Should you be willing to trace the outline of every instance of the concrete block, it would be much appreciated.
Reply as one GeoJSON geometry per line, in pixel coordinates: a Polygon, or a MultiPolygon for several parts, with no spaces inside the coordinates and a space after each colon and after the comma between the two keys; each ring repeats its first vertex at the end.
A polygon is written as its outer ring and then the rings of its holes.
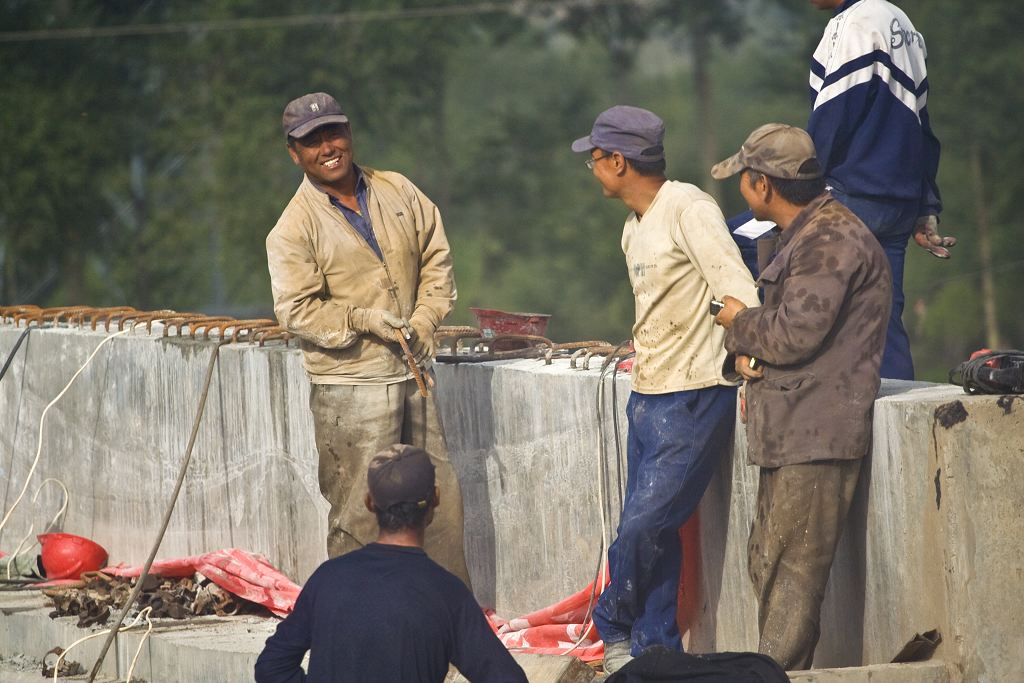
{"type": "MultiPolygon", "coordinates": [[[[146,334],[140,331],[109,341],[47,416],[39,468],[24,501],[0,536],[0,547],[11,550],[35,523],[37,531],[61,505],[61,492],[55,487],[44,488],[34,509],[28,500],[42,479],[56,476],[68,486],[71,497],[63,529],[93,538],[107,548],[113,561],[140,564],[146,558],[168,501],[189,436],[213,342],[146,334]]],[[[326,507],[318,489],[311,415],[308,409],[308,385],[297,349],[236,344],[223,347],[182,493],[161,548],[160,557],[193,555],[224,547],[240,547],[267,555],[285,573],[301,582],[325,559],[326,507]]],[[[5,511],[18,495],[37,449],[41,414],[105,335],[100,332],[63,328],[32,331],[0,387],[0,500],[5,511]]],[[[20,331],[0,324],[0,351],[11,347],[20,331]]]]}
{"type": "MultiPolygon", "coordinates": [[[[836,667],[887,663],[913,634],[937,628],[944,639],[935,657],[961,666],[965,681],[1024,681],[1024,440],[1024,404],[1019,398],[971,397],[951,386],[885,381],[875,406],[873,446],[835,563],[826,597],[816,667],[836,667]]],[[[604,540],[613,537],[626,464],[617,455],[609,423],[616,414],[624,437],[628,377],[618,377],[614,402],[608,381],[604,431],[598,428],[598,370],[571,370],[565,360],[549,366],[533,360],[437,367],[437,397],[466,506],[468,560],[478,600],[508,617],[549,605],[592,580],[604,540]],[[601,472],[609,474],[609,493],[601,500],[601,472]],[[602,504],[612,521],[602,527],[602,504]]],[[[181,556],[232,545],[260,552],[300,583],[324,558],[325,506],[318,491],[307,381],[296,349],[242,345],[224,346],[185,487],[159,556],[181,556]]],[[[97,539],[116,561],[140,563],[146,556],[184,450],[212,343],[137,333],[111,341],[47,418],[40,466],[29,487],[29,497],[44,477],[59,477],[68,484],[72,497],[63,528],[97,539]]],[[[745,464],[745,434],[738,428],[733,458],[722,462],[701,506],[697,611],[687,616],[685,642],[692,651],[757,649],[756,613],[746,567],[746,546],[758,471],[745,464]]],[[[103,337],[103,333],[63,328],[33,330],[0,387],[0,502],[6,511],[22,486],[37,446],[40,413],[103,337]]],[[[41,526],[61,504],[57,489],[44,488],[36,507],[24,502],[0,535],[0,548],[10,551],[34,524],[41,526]]],[[[0,356],[5,357],[22,330],[0,324],[0,356]]]]}
{"type": "Polygon", "coordinates": [[[843,668],[817,669],[787,673],[792,683],[954,683],[957,679],[951,675],[950,667],[945,663],[938,660],[919,663],[889,664],[843,668]]]}
{"type": "MultiPolygon", "coordinates": [[[[606,379],[605,397],[604,463],[610,478],[610,494],[603,498],[612,522],[603,528],[599,485],[602,449],[597,404],[599,369],[571,370],[568,361],[557,361],[549,366],[534,360],[479,364],[440,365],[436,368],[438,401],[451,457],[460,479],[466,511],[466,552],[477,600],[503,615],[520,615],[554,603],[586,586],[595,577],[603,537],[614,538],[625,481],[625,452],[617,459],[613,435],[612,382],[606,379]]],[[[624,408],[629,392],[628,376],[618,375],[615,397],[624,450],[626,430],[624,408]]]]}
{"type": "MultiPolygon", "coordinates": [[[[254,663],[266,640],[276,628],[276,620],[253,617],[202,617],[186,621],[163,619],[154,620],[154,628],[143,644],[133,675],[149,681],[165,683],[201,683],[207,681],[243,681],[252,679],[254,663]]],[[[103,627],[77,629],[74,617],[48,618],[51,606],[39,593],[27,592],[18,594],[0,594],[0,656],[7,657],[18,654],[40,659],[55,646],[66,648],[79,639],[102,631],[103,627]]],[[[143,637],[144,625],[118,635],[105,660],[101,672],[106,676],[123,679],[143,637]]],[[[106,635],[82,642],[67,655],[89,671],[98,657],[106,635]]]]}

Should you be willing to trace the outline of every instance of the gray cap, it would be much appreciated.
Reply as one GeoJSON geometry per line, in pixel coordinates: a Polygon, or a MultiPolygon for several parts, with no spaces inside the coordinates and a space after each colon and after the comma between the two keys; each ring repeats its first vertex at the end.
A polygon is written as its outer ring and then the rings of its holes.
{"type": "Polygon", "coordinates": [[[420,448],[402,444],[394,444],[375,455],[368,468],[367,477],[368,488],[375,507],[383,510],[400,503],[414,503],[426,508],[433,495],[435,484],[435,469],[427,452],[420,448]]]}
{"type": "Polygon", "coordinates": [[[617,105],[601,113],[594,122],[590,135],[576,140],[571,147],[574,152],[588,152],[593,149],[597,148],[610,152],[618,152],[628,159],[636,161],[659,161],[664,159],[664,151],[663,142],[665,127],[663,120],[652,112],[641,108],[625,105],[617,105]]]}
{"type": "Polygon", "coordinates": [[[711,174],[713,178],[721,180],[740,172],[747,167],[775,178],[804,180],[820,178],[823,174],[812,139],[804,129],[779,123],[770,123],[760,126],[751,133],[737,153],[712,167],[711,174]]]}
{"type": "Polygon", "coordinates": [[[332,96],[322,92],[308,94],[293,100],[286,106],[282,118],[282,126],[286,136],[294,138],[301,138],[323,125],[346,123],[350,120],[343,112],[340,105],[332,96]]]}

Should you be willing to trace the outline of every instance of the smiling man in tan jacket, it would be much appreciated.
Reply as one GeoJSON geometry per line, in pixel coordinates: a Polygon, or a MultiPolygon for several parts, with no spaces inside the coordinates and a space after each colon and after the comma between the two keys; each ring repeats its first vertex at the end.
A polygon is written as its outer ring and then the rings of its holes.
{"type": "Polygon", "coordinates": [[[450,462],[433,398],[420,396],[397,340],[404,335],[420,363],[430,361],[434,330],[451,310],[456,294],[449,248],[438,209],[413,183],[400,174],[356,166],[354,162],[351,127],[337,100],[325,93],[310,93],[287,104],[282,119],[289,155],[305,174],[301,184],[266,240],[275,312],[282,326],[301,339],[305,368],[312,382],[310,402],[319,457],[319,484],[330,506],[327,544],[329,557],[339,556],[374,540],[376,532],[374,516],[364,508],[365,483],[361,478],[374,454],[392,442],[422,447],[434,457],[439,484],[447,493],[426,536],[425,549],[434,560],[469,584],[463,546],[463,514],[460,487],[450,462]]]}

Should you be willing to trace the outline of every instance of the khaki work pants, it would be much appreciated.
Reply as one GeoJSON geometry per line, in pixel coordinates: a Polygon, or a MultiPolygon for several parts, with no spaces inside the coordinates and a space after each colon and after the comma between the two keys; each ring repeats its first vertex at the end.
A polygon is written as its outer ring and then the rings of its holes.
{"type": "Polygon", "coordinates": [[[860,474],[862,459],[825,461],[760,469],[757,509],[748,544],[748,569],[758,599],[760,640],[759,652],[770,656],[787,670],[810,669],[820,632],[820,611],[835,552],[860,474]]]}
{"type": "Polygon", "coordinates": [[[463,544],[463,511],[461,491],[448,455],[433,396],[425,398],[419,395],[415,381],[411,379],[400,383],[376,385],[339,385],[315,384],[311,386],[310,406],[314,420],[315,436],[319,457],[319,483],[322,494],[331,506],[328,518],[327,550],[330,558],[345,554],[377,539],[376,516],[365,508],[364,500],[367,490],[366,476],[369,463],[380,450],[394,443],[402,443],[424,448],[430,455],[436,469],[436,482],[440,492],[440,505],[435,511],[433,523],[426,529],[425,550],[432,559],[470,585],[463,544]]]}

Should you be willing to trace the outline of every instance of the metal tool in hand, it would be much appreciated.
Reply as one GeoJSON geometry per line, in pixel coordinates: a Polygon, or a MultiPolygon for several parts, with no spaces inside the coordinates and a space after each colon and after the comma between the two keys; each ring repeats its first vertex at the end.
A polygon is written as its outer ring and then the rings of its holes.
{"type": "MultiPolygon", "coordinates": [[[[714,317],[718,315],[725,306],[724,302],[714,299],[711,300],[709,308],[709,314],[714,317]]],[[[749,355],[748,366],[750,370],[755,370],[760,366],[761,362],[755,357],[749,355]]]]}
{"type": "Polygon", "coordinates": [[[402,332],[398,330],[395,335],[405,355],[408,364],[415,378],[421,396],[428,397],[428,391],[424,379],[423,373],[416,360],[402,332]]]}

